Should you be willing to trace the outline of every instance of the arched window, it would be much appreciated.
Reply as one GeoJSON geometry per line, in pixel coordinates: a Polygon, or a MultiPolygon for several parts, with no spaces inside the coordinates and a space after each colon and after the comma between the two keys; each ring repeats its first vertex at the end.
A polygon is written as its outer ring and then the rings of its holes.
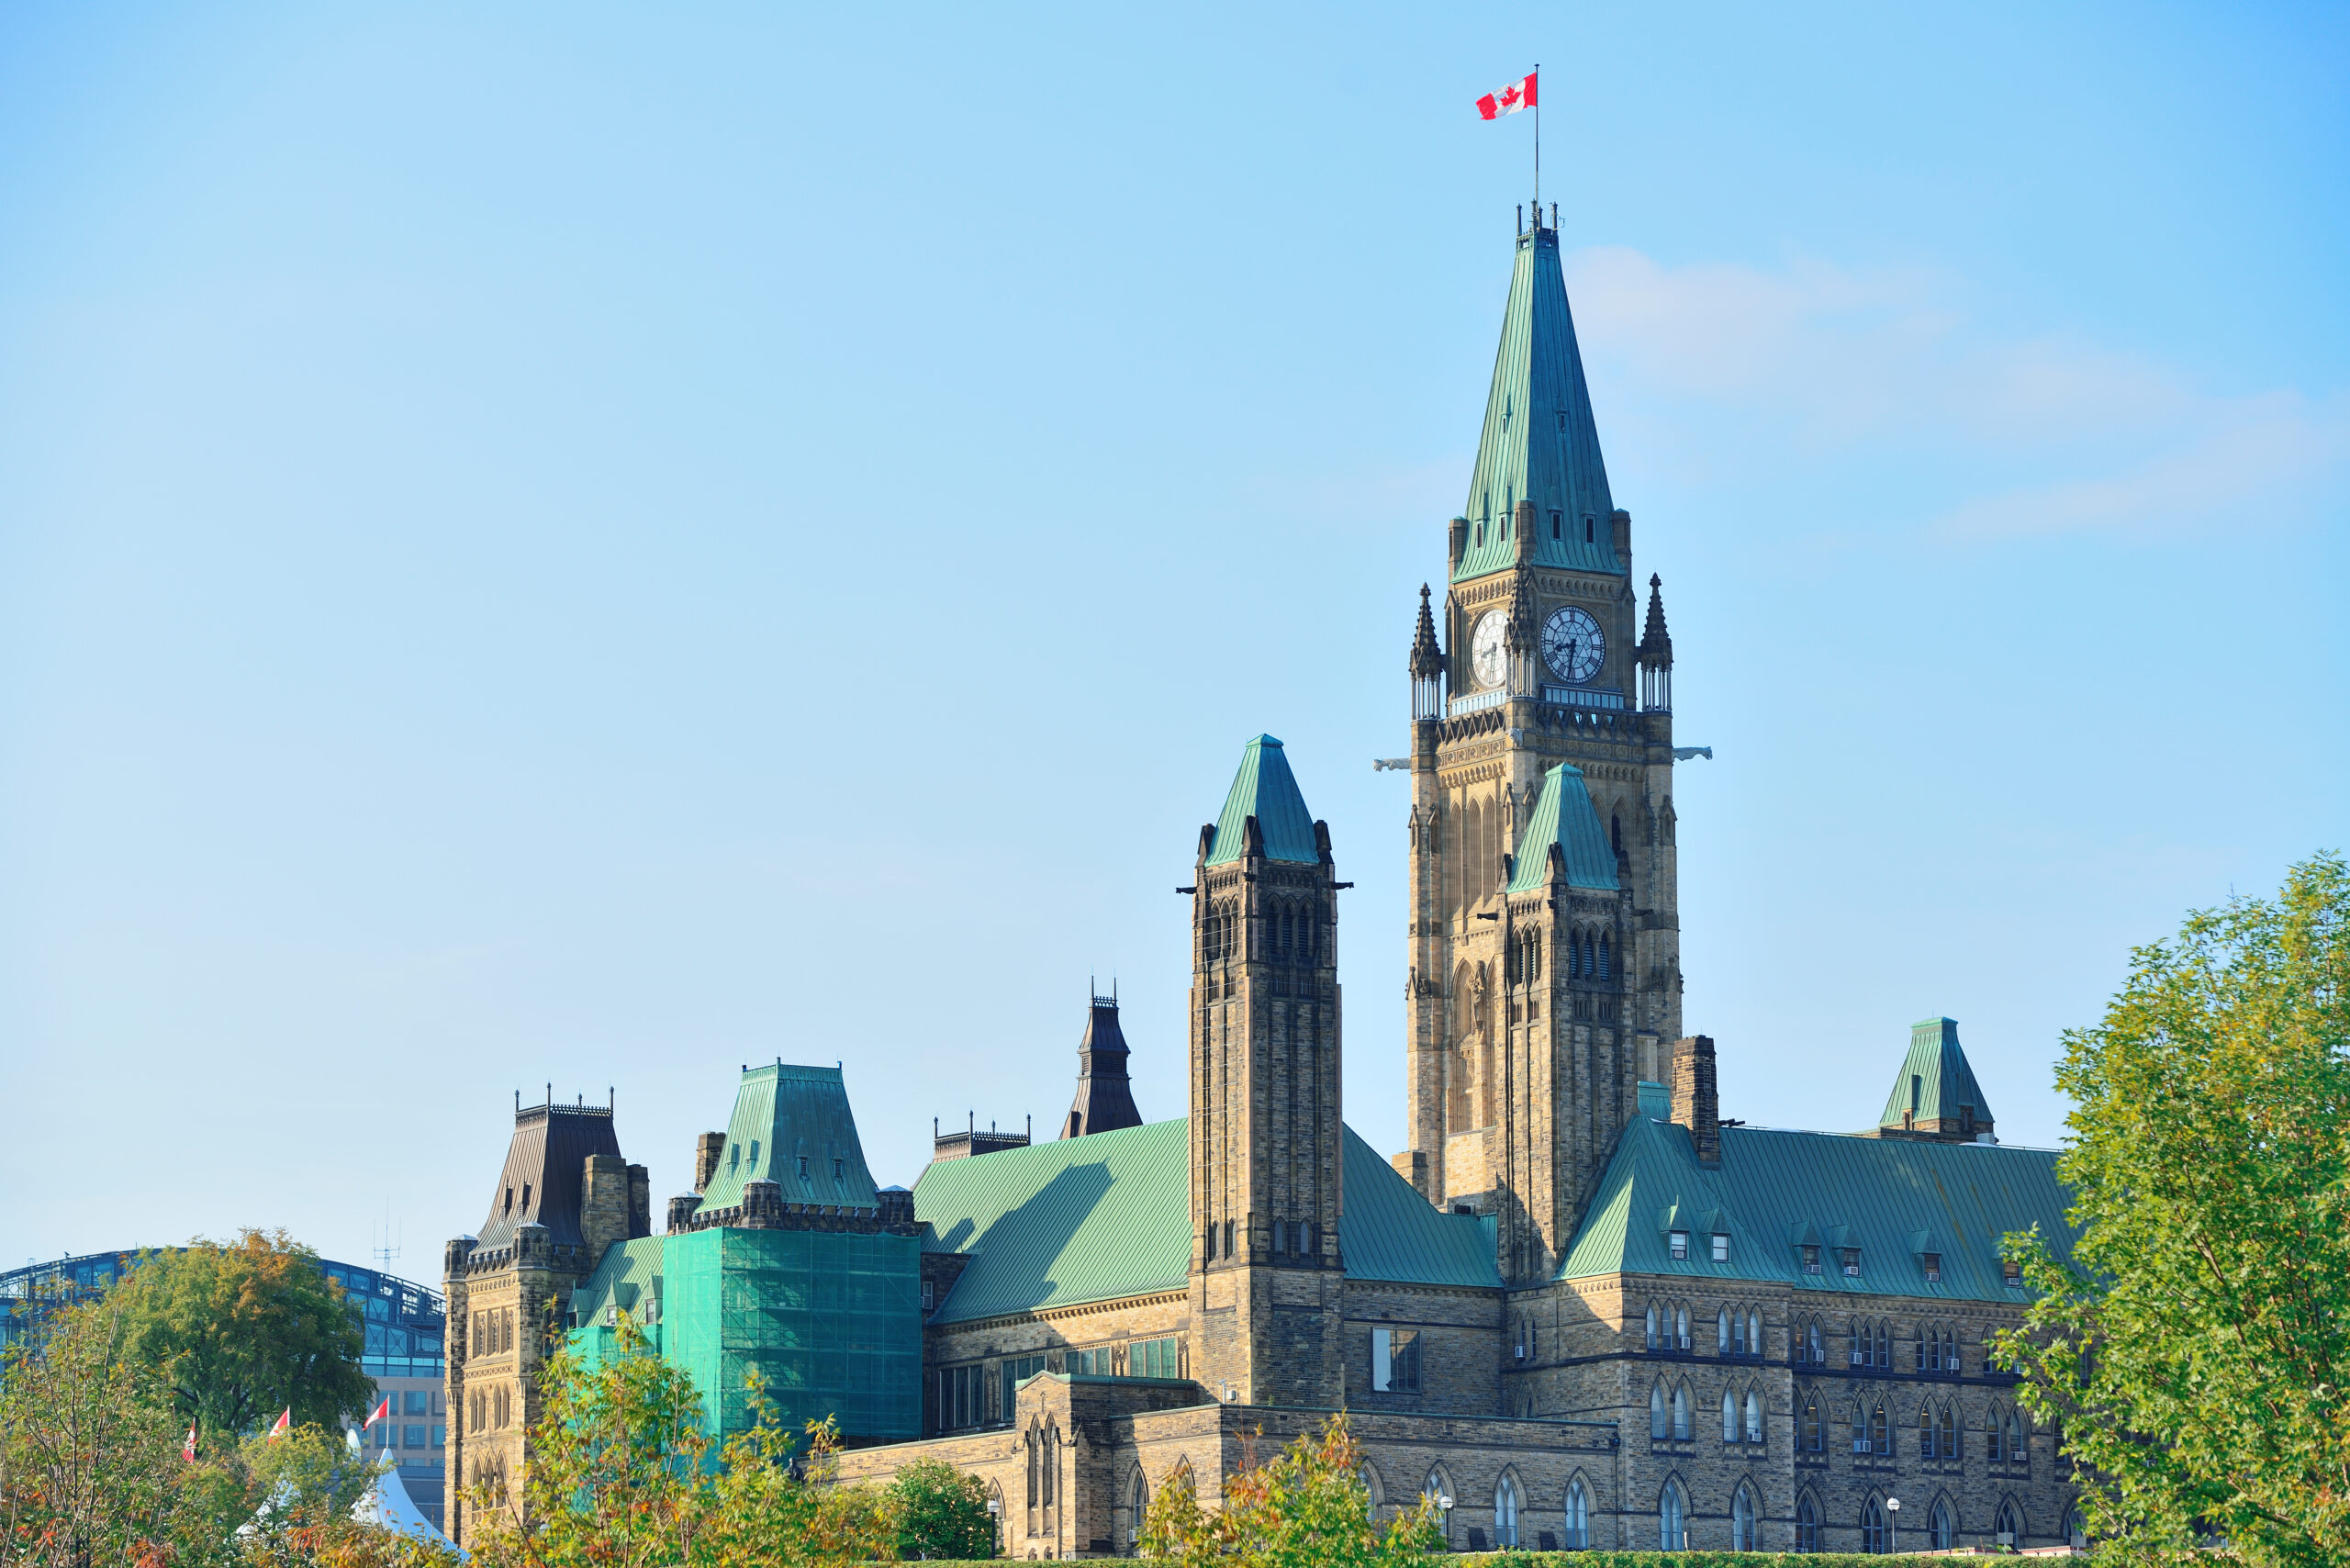
{"type": "Polygon", "coordinates": [[[1942,1458],[1954,1460],[1961,1457],[1958,1419],[1954,1405],[1945,1404],[1941,1410],[1939,1419],[1939,1450],[1942,1458]]]}
{"type": "Polygon", "coordinates": [[[1816,1318],[1807,1327],[1807,1341],[1810,1364],[1825,1365],[1825,1359],[1819,1326],[1816,1318]]]}
{"type": "Polygon", "coordinates": [[[1652,1350],[1660,1349],[1658,1309],[1652,1303],[1647,1310],[1646,1320],[1646,1349],[1652,1350]]]}
{"type": "Polygon", "coordinates": [[[1589,1497],[1583,1480],[1578,1476],[1570,1483],[1564,1502],[1562,1543],[1566,1551],[1580,1551],[1589,1549],[1589,1497]]]}
{"type": "Polygon", "coordinates": [[[1933,1551],[1949,1551],[1953,1546],[1954,1520],[1951,1505],[1946,1498],[1938,1498],[1930,1510],[1927,1526],[1930,1544],[1933,1551]]]}
{"type": "Polygon", "coordinates": [[[1747,1342],[1749,1354],[1759,1357],[1764,1353],[1764,1343],[1762,1319],[1758,1311],[1748,1314],[1748,1332],[1747,1342]]]}
{"type": "Polygon", "coordinates": [[[1520,1497],[1517,1484],[1512,1475],[1505,1473],[1496,1487],[1494,1506],[1494,1528],[1496,1547],[1510,1549],[1517,1546],[1520,1497]]]}
{"type": "MultiPolygon", "coordinates": [[[[1718,1353],[1726,1354],[1730,1353],[1731,1340],[1731,1315],[1726,1307],[1718,1311],[1718,1353]]],[[[1740,1323],[1742,1334],[1742,1317],[1740,1323]]]]}
{"type": "Polygon", "coordinates": [[[1751,1386],[1745,1396],[1744,1406],[1745,1439],[1750,1443],[1761,1443],[1763,1439],[1762,1406],[1758,1392],[1751,1386]]]}
{"type": "Polygon", "coordinates": [[[1678,1309],[1675,1315],[1677,1349],[1686,1351],[1692,1349],[1692,1342],[1689,1313],[1685,1306],[1678,1309]]]}
{"type": "Polygon", "coordinates": [[[1722,1440],[1727,1443],[1736,1441],[1739,1431],[1736,1399],[1732,1393],[1726,1390],[1722,1395],[1720,1407],[1722,1440]]]}
{"type": "Polygon", "coordinates": [[[1885,1406],[1881,1403],[1873,1408],[1869,1416],[1865,1448],[1859,1451],[1869,1451],[1881,1455],[1889,1455],[1892,1451],[1889,1419],[1885,1406]]]}
{"type": "Polygon", "coordinates": [[[1146,1476],[1138,1468],[1130,1489],[1128,1541],[1129,1547],[1138,1545],[1141,1533],[1147,1520],[1149,1498],[1149,1491],[1146,1476]]]}
{"type": "Polygon", "coordinates": [[[1825,1427],[1817,1393],[1806,1392],[1801,1410],[1797,1443],[1802,1451],[1817,1453],[1824,1451],[1824,1438],[1825,1427]]]}
{"type": "Polygon", "coordinates": [[[1935,1412],[1930,1402],[1920,1406],[1919,1419],[1919,1453],[1921,1458],[1930,1460],[1942,1457],[1938,1446],[1938,1430],[1935,1412]]]}
{"type": "Polygon", "coordinates": [[[1670,1435],[1666,1398],[1662,1383],[1652,1390],[1651,1404],[1651,1437],[1653,1440],[1663,1440],[1670,1435]]]}
{"type": "Polygon", "coordinates": [[[1380,1505],[1381,1491],[1376,1473],[1367,1461],[1359,1470],[1358,1476],[1364,1489],[1366,1513],[1367,1517],[1375,1518],[1377,1509],[1380,1505]]]}
{"type": "Polygon", "coordinates": [[[2004,1416],[2001,1407],[1996,1404],[1991,1406],[1986,1417],[1986,1450],[1988,1460],[1994,1463],[2004,1462],[2006,1457],[2004,1416]]]}
{"type": "Polygon", "coordinates": [[[1864,1503],[1860,1518],[1861,1550],[1868,1553],[1885,1553],[1887,1549],[1885,1512],[1879,1500],[1871,1495],[1864,1503]]]}
{"type": "Polygon", "coordinates": [[[2020,1545],[2022,1537],[2020,1516],[2012,1499],[2003,1499],[1998,1510],[1995,1520],[1995,1540],[1997,1544],[2011,1546],[2020,1545]]]}
{"type": "Polygon", "coordinates": [[[1799,1552],[1816,1552],[1819,1551],[1819,1512],[1815,1500],[1807,1493],[1798,1500],[1796,1517],[1795,1550],[1799,1552]]]}
{"type": "Polygon", "coordinates": [[[1608,979],[1611,973],[1611,940],[1607,933],[1602,933],[1599,941],[1597,954],[1597,974],[1600,979],[1608,979]]]}
{"type": "Polygon", "coordinates": [[[2020,1414],[2010,1407],[2006,1414],[2008,1459],[2010,1463],[2022,1463],[2028,1457],[2024,1442],[2024,1432],[2020,1414]]]}
{"type": "Polygon", "coordinates": [[[1666,1551],[1686,1551],[1686,1499],[1677,1480],[1668,1479],[1661,1495],[1659,1506],[1660,1549],[1666,1551]]]}
{"type": "Polygon", "coordinates": [[[1737,1551],[1751,1551],[1759,1550],[1757,1532],[1757,1508],[1752,1490],[1742,1482],[1734,1492],[1731,1502],[1731,1550],[1737,1551]]]}
{"type": "Polygon", "coordinates": [[[1690,1405],[1685,1385],[1675,1388],[1673,1399],[1673,1436],[1677,1440],[1689,1440],[1692,1435],[1690,1405]]]}
{"type": "Polygon", "coordinates": [[[1450,1484],[1440,1466],[1431,1468],[1425,1480],[1422,1490],[1424,1495],[1437,1502],[1439,1509],[1449,1506],[1454,1495],[1450,1484]]]}
{"type": "Polygon", "coordinates": [[[2065,1519],[2065,1531],[2067,1541],[2076,1551],[2086,1551],[2089,1545],[2089,1540],[2084,1518],[2076,1506],[2068,1509],[2065,1519]]]}

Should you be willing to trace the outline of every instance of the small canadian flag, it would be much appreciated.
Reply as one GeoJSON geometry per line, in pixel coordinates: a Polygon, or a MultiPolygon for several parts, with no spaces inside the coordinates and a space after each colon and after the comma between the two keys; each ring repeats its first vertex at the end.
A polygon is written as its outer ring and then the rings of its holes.
{"type": "Polygon", "coordinates": [[[375,1409],[367,1417],[364,1425],[370,1427],[380,1420],[387,1420],[391,1414],[389,1396],[386,1395],[375,1409]]]}
{"type": "Polygon", "coordinates": [[[1538,104],[1538,70],[1475,101],[1482,118],[1488,121],[1538,104]]]}
{"type": "Polygon", "coordinates": [[[185,1461],[193,1462],[196,1456],[196,1442],[197,1429],[196,1424],[192,1423],[185,1440],[181,1450],[185,1461]]]}
{"type": "Polygon", "coordinates": [[[272,1439],[286,1435],[291,1430],[290,1407],[286,1407],[270,1429],[267,1435],[272,1439]]]}

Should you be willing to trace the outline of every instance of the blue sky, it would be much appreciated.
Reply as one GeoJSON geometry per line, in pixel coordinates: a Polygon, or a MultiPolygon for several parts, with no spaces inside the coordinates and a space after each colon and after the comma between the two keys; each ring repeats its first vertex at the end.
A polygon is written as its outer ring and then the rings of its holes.
{"type": "Polygon", "coordinates": [[[1384,1150],[1402,1143],[1404,780],[1368,763],[1404,750],[1410,613],[1465,490],[1531,154],[1531,117],[1481,124],[1470,100],[1542,61],[1545,200],[1556,200],[1611,484],[1673,616],[1679,738],[1718,748],[1678,780],[1687,1024],[1718,1038],[1726,1114],[1842,1130],[1873,1121],[1917,1017],[1955,1016],[2006,1137],[2053,1144],[2058,1034],[2095,1018],[2138,942],[2345,837],[2345,511],[2350,511],[2350,19],[2330,7],[1354,6],[1305,8],[10,6],[0,25],[0,1260],[277,1226],[357,1260],[388,1215],[416,1277],[483,1214],[518,1088],[618,1098],[621,1144],[671,1193],[747,1060],[843,1061],[878,1177],[911,1182],[934,1117],[1055,1124],[1069,1099],[1088,976],[1118,977],[1146,1114],[1179,1114],[1189,854],[1251,734],[1279,734],[1342,863],[1348,1120],[1384,1150]]]}

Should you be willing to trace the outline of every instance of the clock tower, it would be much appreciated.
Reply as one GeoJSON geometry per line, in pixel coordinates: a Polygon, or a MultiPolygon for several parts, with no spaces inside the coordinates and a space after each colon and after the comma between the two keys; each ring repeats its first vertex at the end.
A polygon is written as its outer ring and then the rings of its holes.
{"type": "Polygon", "coordinates": [[[1639,1081],[1662,1080],[1681,1032],[1669,647],[1658,579],[1651,577],[1645,624],[1632,571],[1629,517],[1611,498],[1560,263],[1557,232],[1537,221],[1517,235],[1512,280],[1467,507],[1449,526],[1447,592],[1435,609],[1425,587],[1410,660],[1412,688],[1407,1078],[1411,1148],[1395,1164],[1433,1204],[1495,1215],[1503,1277],[1532,1285],[1553,1271],[1618,1133],[1638,1107],[1639,1081]]]}

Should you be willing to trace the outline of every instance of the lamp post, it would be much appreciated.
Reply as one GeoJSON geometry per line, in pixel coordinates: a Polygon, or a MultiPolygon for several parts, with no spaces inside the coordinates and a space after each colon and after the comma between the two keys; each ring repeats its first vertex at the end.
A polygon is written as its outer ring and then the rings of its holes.
{"type": "Polygon", "coordinates": [[[1001,1553],[1004,1549],[1001,1520],[1002,1503],[999,1498],[990,1497],[987,1500],[986,1506],[991,1519],[991,1533],[995,1536],[995,1549],[1001,1553]]]}
{"type": "Polygon", "coordinates": [[[1897,1497],[1888,1497],[1886,1503],[1890,1537],[1887,1550],[1892,1553],[1897,1553],[1897,1516],[1900,1506],[1897,1497]]]}
{"type": "Polygon", "coordinates": [[[1449,1530],[1449,1513],[1454,1506],[1454,1500],[1449,1495],[1439,1495],[1437,1499],[1438,1505],[1443,1517],[1443,1531],[1449,1551],[1451,1540],[1449,1530]]]}

